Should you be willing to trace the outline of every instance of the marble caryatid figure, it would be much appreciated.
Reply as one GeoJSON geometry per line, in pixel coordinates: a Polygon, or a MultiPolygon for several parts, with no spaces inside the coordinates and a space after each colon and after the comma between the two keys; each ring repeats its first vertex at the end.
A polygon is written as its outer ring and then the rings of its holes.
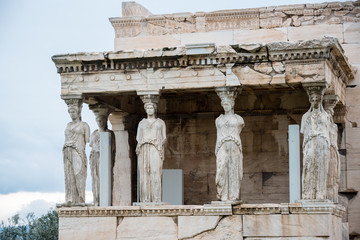
{"type": "Polygon", "coordinates": [[[65,131],[65,143],[63,149],[63,154],[65,178],[65,195],[66,203],[70,205],[73,204],[85,204],[85,188],[87,172],[87,160],[85,150],[86,143],[89,142],[90,133],[90,129],[87,123],[82,121],[81,122],[82,99],[65,99],[65,101],[68,106],[68,111],[72,121],[67,124],[65,131]]]}
{"type": "MultiPolygon", "coordinates": [[[[93,201],[95,206],[99,206],[100,186],[100,172],[99,174],[100,168],[100,132],[110,132],[112,136],[112,142],[111,140],[112,148],[112,159],[115,155],[114,151],[115,149],[115,142],[114,135],[112,131],[108,129],[107,123],[109,114],[109,108],[100,104],[95,104],[88,107],[94,112],[99,129],[97,129],[91,134],[90,139],[90,146],[92,149],[90,155],[89,161],[91,170],[92,183],[93,201]]],[[[114,160],[111,161],[114,162],[114,160]]]]}
{"type": "Polygon", "coordinates": [[[226,113],[220,115],[216,120],[217,138],[215,150],[216,158],[216,179],[217,197],[222,201],[235,201],[240,200],[240,191],[243,174],[243,161],[242,146],[240,136],[240,134],[244,126],[244,121],[242,117],[234,113],[234,107],[235,99],[238,93],[236,88],[223,88],[216,91],[221,100],[221,104],[225,112],[226,113]]]}
{"type": "Polygon", "coordinates": [[[144,104],[144,107],[148,117],[141,120],[138,126],[136,139],[137,143],[136,151],[138,159],[138,165],[140,181],[140,202],[162,202],[162,185],[161,181],[164,156],[164,146],[166,139],[166,127],[164,121],[156,117],[157,107],[157,103],[160,97],[153,95],[146,95],[141,97],[144,104]]]}
{"type": "Polygon", "coordinates": [[[323,97],[326,87],[325,83],[313,83],[310,85],[304,85],[308,95],[311,106],[309,110],[303,115],[301,122],[301,132],[304,136],[303,141],[303,161],[302,184],[302,199],[307,200],[323,200],[327,199],[327,179],[330,155],[330,138],[329,134],[330,130],[329,114],[324,109],[322,105],[323,97]]]}
{"type": "Polygon", "coordinates": [[[329,116],[329,126],[330,148],[330,155],[328,171],[327,180],[327,198],[333,202],[338,203],[338,195],[340,179],[340,169],[341,165],[340,160],[340,156],[338,150],[338,128],[336,122],[335,124],[333,118],[334,112],[334,108],[338,101],[338,97],[335,95],[324,95],[324,109],[328,112],[329,116]]]}

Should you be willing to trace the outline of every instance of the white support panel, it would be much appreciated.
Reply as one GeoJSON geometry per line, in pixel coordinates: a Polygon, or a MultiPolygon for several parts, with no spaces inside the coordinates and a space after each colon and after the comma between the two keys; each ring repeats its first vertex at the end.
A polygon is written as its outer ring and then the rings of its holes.
{"type": "Polygon", "coordinates": [[[289,198],[290,196],[289,202],[292,203],[296,202],[296,201],[301,199],[301,188],[300,165],[300,138],[299,125],[289,125],[288,127],[289,133],[288,131],[289,141],[289,198]]]}
{"type": "Polygon", "coordinates": [[[162,201],[169,204],[174,205],[183,205],[184,201],[183,194],[184,190],[183,189],[183,170],[181,169],[163,169],[162,176],[162,201]]]}
{"type": "Polygon", "coordinates": [[[100,206],[111,206],[111,188],[112,190],[111,181],[112,174],[111,167],[111,134],[108,132],[100,132],[100,197],[99,202],[100,200],[100,206]]]}

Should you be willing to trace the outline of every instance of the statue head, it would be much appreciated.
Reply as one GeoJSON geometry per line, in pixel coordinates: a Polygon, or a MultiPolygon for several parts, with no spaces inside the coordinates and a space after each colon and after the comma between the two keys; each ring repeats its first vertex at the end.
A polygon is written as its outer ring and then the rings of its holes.
{"type": "Polygon", "coordinates": [[[233,110],[234,106],[234,99],[229,98],[225,97],[221,100],[221,105],[226,113],[227,112],[228,112],[233,110]]]}
{"type": "Polygon", "coordinates": [[[72,120],[74,121],[79,119],[79,111],[77,107],[69,107],[68,110],[68,112],[72,120]]]}
{"type": "Polygon", "coordinates": [[[157,109],[157,104],[159,101],[159,95],[157,94],[149,94],[145,95],[141,95],[140,97],[142,101],[144,104],[144,108],[148,116],[152,116],[156,117],[157,109]]]}
{"type": "Polygon", "coordinates": [[[311,92],[313,93],[310,93],[309,97],[309,101],[311,105],[311,106],[313,109],[317,109],[321,106],[322,102],[322,95],[320,93],[316,92],[311,92]]]}
{"type": "Polygon", "coordinates": [[[144,108],[148,116],[151,116],[156,114],[157,108],[157,104],[152,102],[149,102],[144,104],[144,108]]]}
{"type": "Polygon", "coordinates": [[[327,86],[326,82],[302,82],[304,88],[305,88],[309,98],[309,101],[311,105],[310,110],[313,109],[319,109],[322,111],[324,111],[323,106],[322,108],[323,97],[326,90],[327,86]]]}
{"type": "Polygon", "coordinates": [[[96,121],[100,131],[102,132],[107,130],[108,129],[107,125],[108,117],[111,111],[108,105],[107,104],[97,103],[95,104],[93,104],[89,105],[89,107],[93,112],[95,116],[96,121]]]}
{"type": "Polygon", "coordinates": [[[221,101],[221,105],[226,113],[233,112],[234,107],[235,103],[235,100],[237,96],[238,92],[239,89],[236,87],[224,87],[216,90],[218,96],[220,97],[221,101]]]}
{"type": "Polygon", "coordinates": [[[103,115],[100,115],[96,116],[96,121],[100,131],[104,131],[107,130],[107,116],[103,115]]]}
{"type": "Polygon", "coordinates": [[[68,106],[68,112],[70,116],[73,121],[81,120],[82,101],[83,100],[77,99],[66,99],[65,101],[68,106]]]}
{"type": "Polygon", "coordinates": [[[325,111],[327,111],[332,117],[334,114],[334,109],[337,104],[339,101],[339,97],[336,95],[332,95],[328,94],[323,96],[323,103],[325,111]]]}

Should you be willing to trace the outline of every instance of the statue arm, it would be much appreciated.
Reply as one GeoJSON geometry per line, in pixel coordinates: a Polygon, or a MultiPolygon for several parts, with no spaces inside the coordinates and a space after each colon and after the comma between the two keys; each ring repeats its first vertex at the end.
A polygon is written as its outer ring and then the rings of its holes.
{"type": "Polygon", "coordinates": [[[161,130],[162,138],[162,145],[164,145],[166,141],[166,126],[164,121],[162,121],[163,124],[161,125],[163,125],[161,130]]]}
{"type": "Polygon", "coordinates": [[[91,134],[90,139],[89,145],[92,149],[94,142],[94,135],[96,130],[91,134]]]}
{"type": "Polygon", "coordinates": [[[84,128],[85,132],[85,137],[84,135],[85,139],[85,142],[89,142],[90,140],[90,128],[88,124],[86,122],[84,125],[85,130],[84,128]]]}
{"type": "Polygon", "coordinates": [[[302,116],[300,129],[300,133],[304,134],[305,130],[306,120],[309,114],[309,111],[307,112],[302,116]]]}
{"type": "Polygon", "coordinates": [[[142,121],[141,121],[138,126],[137,131],[136,139],[138,143],[141,141],[142,137],[142,129],[141,124],[142,126],[142,121]]]}

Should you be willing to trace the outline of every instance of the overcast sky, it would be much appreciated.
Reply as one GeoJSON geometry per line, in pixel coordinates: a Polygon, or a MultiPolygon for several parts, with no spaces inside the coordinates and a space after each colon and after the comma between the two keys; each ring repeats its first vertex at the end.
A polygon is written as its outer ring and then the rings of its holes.
{"type": "MultiPolygon", "coordinates": [[[[121,16],[121,0],[16,0],[0,0],[0,102],[1,106],[0,123],[0,222],[16,212],[33,211],[40,212],[55,202],[64,201],[64,181],[62,153],[62,147],[64,139],[63,132],[67,123],[71,120],[67,113],[66,105],[60,97],[60,77],[56,72],[56,68],[50,57],[56,54],[113,50],[113,44],[114,32],[108,18],[121,16]]],[[[218,1],[210,0],[183,0],[179,1],[161,0],[137,0],[141,4],[154,14],[182,12],[211,11],[226,9],[236,9],[300,3],[312,3],[325,1],[302,1],[294,0],[268,1],[260,0],[256,1],[224,0],[218,1]]],[[[92,132],[96,127],[93,114],[84,105],[83,112],[83,120],[89,123],[92,132]]],[[[88,173],[87,190],[91,190],[90,174],[88,173]]]]}

